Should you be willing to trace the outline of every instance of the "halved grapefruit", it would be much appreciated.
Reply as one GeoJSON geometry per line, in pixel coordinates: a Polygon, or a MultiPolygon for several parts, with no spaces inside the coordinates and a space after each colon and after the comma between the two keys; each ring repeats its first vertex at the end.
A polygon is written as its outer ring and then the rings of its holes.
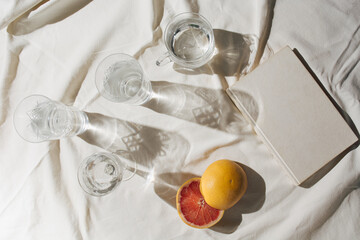
{"type": "Polygon", "coordinates": [[[208,205],[205,201],[200,191],[200,178],[192,178],[184,183],[179,189],[176,196],[176,204],[179,215],[184,222],[188,225],[192,227],[199,228],[208,228],[214,225],[222,219],[224,212],[225,211],[216,209],[208,205]]]}

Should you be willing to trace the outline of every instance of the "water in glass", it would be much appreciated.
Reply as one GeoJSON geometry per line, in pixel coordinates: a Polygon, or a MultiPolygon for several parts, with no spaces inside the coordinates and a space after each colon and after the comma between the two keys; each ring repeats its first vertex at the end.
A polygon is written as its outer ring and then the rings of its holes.
{"type": "Polygon", "coordinates": [[[72,111],[71,107],[59,105],[51,101],[39,103],[36,107],[27,113],[27,114],[31,121],[31,126],[34,132],[42,139],[47,139],[56,137],[60,138],[61,137],[72,136],[76,135],[84,129],[86,122],[86,115],[80,111],[72,111]]]}

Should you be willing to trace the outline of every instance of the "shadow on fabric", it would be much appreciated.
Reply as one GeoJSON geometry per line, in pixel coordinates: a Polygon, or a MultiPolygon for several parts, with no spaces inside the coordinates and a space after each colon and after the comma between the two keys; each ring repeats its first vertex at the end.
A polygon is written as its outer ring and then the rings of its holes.
{"type": "Polygon", "coordinates": [[[132,160],[136,162],[139,168],[142,168],[148,171],[159,168],[163,168],[164,164],[175,168],[182,165],[186,158],[190,148],[189,142],[179,134],[141,125],[126,121],[113,118],[96,113],[87,113],[89,121],[89,128],[82,134],[78,136],[90,144],[103,148],[103,149],[117,154],[131,161],[132,160]]]}
{"type": "Polygon", "coordinates": [[[190,75],[205,74],[211,75],[216,74],[222,76],[236,76],[238,77],[249,72],[251,67],[254,62],[259,41],[255,35],[246,35],[219,29],[213,29],[214,33],[216,53],[210,61],[210,62],[201,67],[195,69],[191,69],[175,64],[173,66],[174,70],[181,73],[190,75]]]}
{"type": "Polygon", "coordinates": [[[254,63],[251,70],[252,70],[257,67],[260,63],[262,58],[266,51],[267,45],[268,40],[271,32],[275,6],[276,2],[276,0],[268,0],[266,4],[266,14],[264,19],[264,23],[259,40],[259,44],[254,63]]]}
{"type": "Polygon", "coordinates": [[[194,178],[199,177],[199,176],[186,172],[178,172],[174,173],[166,172],[155,176],[154,186],[154,190],[157,195],[168,204],[174,208],[176,209],[176,198],[177,190],[181,187],[183,183],[192,178],[194,178]]]}
{"type": "Polygon", "coordinates": [[[248,124],[247,122],[243,117],[241,113],[237,110],[224,90],[206,88],[168,82],[164,81],[152,82],[153,96],[150,101],[142,105],[157,112],[172,116],[208,127],[233,134],[240,135],[248,124]]]}
{"type": "MultiPolygon", "coordinates": [[[[335,100],[329,93],[316,75],[310,67],[299,51],[295,48],[293,50],[296,55],[311,75],[315,80],[324,93],[347,123],[357,137],[359,140],[360,137],[359,131],[350,117],[339,105],[335,100]]],[[[303,182],[300,186],[305,188],[309,188],[313,186],[337,165],[337,164],[346,154],[355,149],[359,146],[360,140],[358,141],[345,150],[333,159],[311,176],[303,182]]]]}
{"type": "Polygon", "coordinates": [[[63,20],[72,15],[89,4],[92,0],[81,0],[75,1],[71,0],[53,1],[46,0],[41,2],[25,13],[15,21],[9,25],[8,30],[9,33],[16,36],[27,34],[32,32],[46,25],[55,23],[63,20]]]}
{"type": "MultiPolygon", "coordinates": [[[[223,218],[214,226],[209,229],[218,232],[229,234],[235,231],[242,222],[242,214],[246,214],[258,211],[263,205],[265,201],[265,194],[266,188],[264,180],[258,173],[249,167],[242,164],[238,163],[244,170],[247,176],[248,183],[248,187],[246,192],[239,202],[229,209],[225,211],[223,218]]],[[[138,172],[139,175],[146,179],[150,179],[154,184],[154,190],[157,195],[169,205],[176,209],[176,198],[177,190],[181,187],[183,183],[192,178],[200,177],[196,175],[188,172],[166,172],[158,174],[152,174],[145,172],[138,172]]]]}
{"type": "Polygon", "coordinates": [[[242,221],[242,214],[247,214],[255,212],[261,209],[265,201],[266,186],[263,178],[255,171],[249,167],[245,165],[238,163],[244,170],[247,176],[248,184],[247,190],[242,198],[231,208],[225,211],[223,218],[214,226],[210,228],[214,231],[229,234],[235,232],[238,227],[242,221]]]}

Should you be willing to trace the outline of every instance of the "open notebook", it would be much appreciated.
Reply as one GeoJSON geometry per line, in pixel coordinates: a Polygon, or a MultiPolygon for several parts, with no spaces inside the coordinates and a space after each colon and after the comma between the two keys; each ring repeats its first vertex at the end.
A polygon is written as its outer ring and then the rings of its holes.
{"type": "Polygon", "coordinates": [[[253,126],[256,132],[263,140],[297,184],[300,184],[358,140],[354,133],[316,81],[291,49],[286,47],[274,55],[252,72],[241,79],[227,90],[230,97],[238,108],[253,126]]]}

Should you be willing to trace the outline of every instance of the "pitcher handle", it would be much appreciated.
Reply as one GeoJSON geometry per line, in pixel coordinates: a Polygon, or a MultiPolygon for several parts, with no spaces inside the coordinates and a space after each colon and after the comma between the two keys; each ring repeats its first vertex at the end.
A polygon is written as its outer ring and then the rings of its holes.
{"type": "Polygon", "coordinates": [[[156,61],[156,65],[159,66],[163,66],[173,61],[170,58],[170,56],[168,52],[167,52],[162,55],[164,56],[162,56],[156,61]]]}

